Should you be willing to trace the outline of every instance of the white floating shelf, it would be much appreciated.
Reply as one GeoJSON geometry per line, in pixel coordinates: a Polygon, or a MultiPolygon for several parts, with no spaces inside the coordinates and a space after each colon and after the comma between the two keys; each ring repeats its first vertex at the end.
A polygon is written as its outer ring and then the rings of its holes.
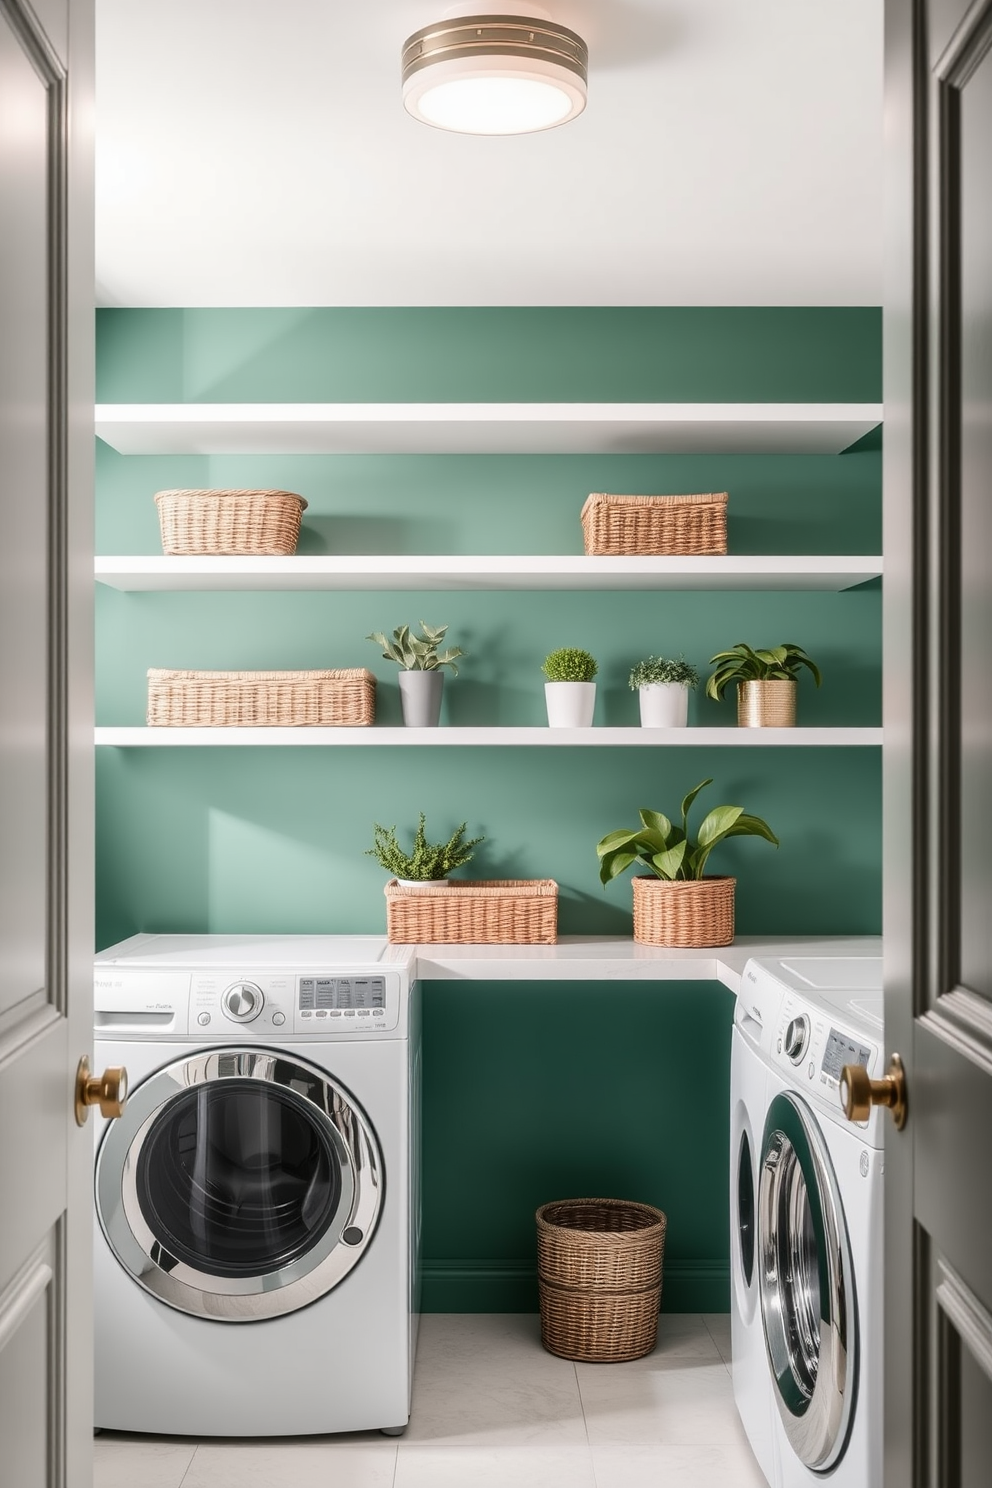
{"type": "Polygon", "coordinates": [[[466,746],[611,747],[728,747],[879,746],[882,742],[882,728],[719,728],[655,729],[636,727],[593,728],[505,727],[458,727],[418,728],[374,727],[287,727],[264,728],[98,727],[95,731],[96,745],[123,747],[307,747],[350,746],[459,747],[466,746]]]}
{"type": "Polygon", "coordinates": [[[618,558],[576,555],[414,556],[318,556],[280,557],[99,557],[94,561],[97,581],[125,591],[412,590],[842,590],[882,574],[882,559],[878,556],[762,556],[618,558]]]}
{"type": "Polygon", "coordinates": [[[206,404],[195,404],[103,404],[96,407],[96,434],[123,454],[319,454],[516,453],[525,454],[618,453],[839,453],[882,422],[882,404],[654,403],[206,404]]]}

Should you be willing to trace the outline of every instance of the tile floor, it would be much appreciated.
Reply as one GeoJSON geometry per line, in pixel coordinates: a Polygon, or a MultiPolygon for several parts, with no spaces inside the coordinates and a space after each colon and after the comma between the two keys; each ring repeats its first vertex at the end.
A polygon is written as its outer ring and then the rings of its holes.
{"type": "Polygon", "coordinates": [[[536,1315],[432,1315],[422,1317],[411,1423],[404,1437],[390,1440],[376,1433],[249,1442],[152,1438],[103,1433],[95,1439],[95,1484],[102,1488],[322,1488],[534,1488],[726,1488],[765,1488],[735,1412],[730,1377],[730,1328],[728,1315],[662,1315],[656,1352],[640,1361],[611,1365],[575,1364],[552,1357],[541,1348],[536,1315]]]}

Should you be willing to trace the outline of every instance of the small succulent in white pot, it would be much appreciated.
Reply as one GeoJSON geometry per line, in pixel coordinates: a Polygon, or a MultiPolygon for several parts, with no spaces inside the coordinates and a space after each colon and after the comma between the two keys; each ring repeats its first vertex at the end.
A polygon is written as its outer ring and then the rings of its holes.
{"type": "Polygon", "coordinates": [[[687,723],[688,705],[688,692],[699,684],[698,671],[682,657],[670,658],[649,656],[635,665],[630,672],[629,687],[639,693],[640,720],[643,727],[685,727],[687,723]]]}
{"type": "Polygon", "coordinates": [[[552,651],[541,665],[546,678],[545,692],[549,726],[570,728],[590,726],[593,721],[596,693],[595,678],[598,672],[598,664],[588,651],[577,648],[565,647],[552,651]]]}

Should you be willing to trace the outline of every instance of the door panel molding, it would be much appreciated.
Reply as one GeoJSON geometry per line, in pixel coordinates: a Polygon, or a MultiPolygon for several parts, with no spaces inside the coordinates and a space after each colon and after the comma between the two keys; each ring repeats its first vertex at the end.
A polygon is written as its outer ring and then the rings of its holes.
{"type": "Polygon", "coordinates": [[[963,987],[957,987],[938,997],[936,1005],[920,1019],[920,1024],[963,1056],[979,1066],[986,1074],[992,1074],[992,1006],[983,998],[963,987]]]}
{"type": "Polygon", "coordinates": [[[955,1332],[992,1383],[992,1314],[944,1258],[940,1257],[937,1262],[938,1283],[936,1289],[936,1298],[938,1306],[954,1328],[955,1332]]]}

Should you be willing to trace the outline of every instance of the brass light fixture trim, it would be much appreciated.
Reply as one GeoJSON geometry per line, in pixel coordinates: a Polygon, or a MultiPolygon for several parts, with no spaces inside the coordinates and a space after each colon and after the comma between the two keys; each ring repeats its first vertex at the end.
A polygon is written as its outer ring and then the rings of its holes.
{"type": "Polygon", "coordinates": [[[588,50],[585,42],[578,34],[557,23],[524,16],[480,14],[436,22],[412,34],[404,44],[402,56],[402,76],[404,84],[414,74],[435,63],[455,57],[494,55],[517,59],[539,59],[553,62],[573,72],[584,84],[587,80],[588,50]]]}

